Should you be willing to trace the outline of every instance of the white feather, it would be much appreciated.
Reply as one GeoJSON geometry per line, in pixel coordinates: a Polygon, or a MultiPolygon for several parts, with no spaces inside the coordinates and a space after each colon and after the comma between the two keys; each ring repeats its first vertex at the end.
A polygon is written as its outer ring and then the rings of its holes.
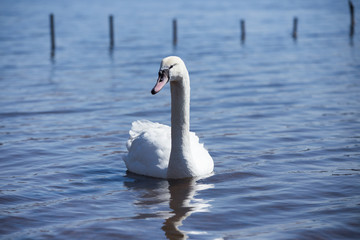
{"type": "MultiPolygon", "coordinates": [[[[172,65],[169,78],[172,90],[172,129],[168,126],[158,123],[154,123],[146,120],[140,120],[133,122],[129,133],[130,137],[126,144],[128,151],[128,155],[124,159],[127,169],[131,172],[143,175],[160,178],[182,178],[200,176],[209,174],[213,171],[214,165],[213,161],[209,153],[199,141],[199,139],[194,132],[189,132],[189,112],[190,90],[188,73],[184,63],[179,57],[169,57],[162,60],[161,69],[168,68],[172,65]],[[173,131],[174,136],[170,136],[173,131]],[[174,145],[172,150],[172,141],[174,145]]],[[[164,86],[162,81],[160,89],[164,86]]]]}

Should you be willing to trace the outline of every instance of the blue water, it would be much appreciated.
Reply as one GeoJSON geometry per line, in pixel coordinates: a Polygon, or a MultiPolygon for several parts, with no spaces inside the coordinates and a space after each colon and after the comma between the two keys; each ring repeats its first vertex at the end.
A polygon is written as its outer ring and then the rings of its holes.
{"type": "Polygon", "coordinates": [[[349,37],[350,16],[347,1],[240,1],[43,1],[19,1],[1,0],[0,6],[0,235],[2,239],[278,239],[360,239],[360,36],[360,1],[354,1],[356,17],[355,36],[349,37]],[[169,86],[153,97],[149,92],[155,83],[161,58],[170,55],[177,55],[183,58],[190,72],[191,84],[191,130],[197,133],[214,159],[216,172],[207,178],[171,181],[148,178],[127,173],[122,158],[126,153],[125,144],[132,121],[142,118],[170,125],[170,97],[169,86]],[[55,56],[51,57],[49,33],[49,13],[55,14],[56,47],[55,56]],[[115,48],[109,50],[108,15],[114,14],[115,48]],[[171,28],[173,17],[178,20],[178,44],[173,48],[171,28]],[[299,19],[297,41],[291,38],[293,16],[299,19]],[[241,43],[239,20],[246,20],[246,39],[241,43]]]}

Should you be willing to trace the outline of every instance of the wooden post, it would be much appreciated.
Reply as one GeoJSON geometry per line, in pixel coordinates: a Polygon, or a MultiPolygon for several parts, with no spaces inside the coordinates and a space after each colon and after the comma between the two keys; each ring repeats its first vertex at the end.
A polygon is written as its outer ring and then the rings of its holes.
{"type": "Polygon", "coordinates": [[[245,28],[245,20],[241,20],[240,22],[241,32],[241,42],[244,42],[245,40],[246,35],[245,28]]]}
{"type": "Polygon", "coordinates": [[[354,34],[355,19],[354,12],[354,8],[353,4],[351,0],[349,0],[350,16],[351,19],[350,24],[350,36],[351,38],[354,34]]]}
{"type": "Polygon", "coordinates": [[[292,36],[294,40],[297,39],[297,32],[298,18],[296,17],[294,17],[293,22],[293,29],[292,36]]]}
{"type": "Polygon", "coordinates": [[[172,23],[173,27],[173,46],[176,46],[177,44],[177,20],[175,19],[174,18],[172,23]]]}
{"type": "Polygon", "coordinates": [[[113,15],[110,15],[109,18],[109,25],[110,41],[110,48],[111,50],[114,46],[114,33],[113,26],[114,28],[113,19],[113,15]]]}
{"type": "Polygon", "coordinates": [[[51,49],[52,55],[54,55],[55,49],[55,34],[54,19],[54,15],[52,14],[50,14],[50,28],[51,44],[51,49]]]}

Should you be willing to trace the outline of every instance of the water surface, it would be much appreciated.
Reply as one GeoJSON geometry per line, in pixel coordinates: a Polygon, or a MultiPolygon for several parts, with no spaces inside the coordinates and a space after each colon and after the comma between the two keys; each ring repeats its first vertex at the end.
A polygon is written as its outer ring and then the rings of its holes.
{"type": "MultiPolygon", "coordinates": [[[[359,24],[355,29],[355,37],[349,38],[349,11],[347,1],[282,1],[275,3],[264,1],[109,1],[5,1],[0,2],[0,234],[3,239],[291,239],[359,239],[360,235],[360,81],[359,24]],[[127,172],[121,157],[127,153],[125,145],[132,120],[141,119],[170,124],[170,94],[168,86],[155,96],[150,95],[161,59],[169,55],[178,55],[183,58],[190,72],[191,84],[191,130],[197,132],[215,161],[215,173],[207,178],[171,181],[142,177],[127,172]],[[57,49],[51,58],[48,19],[49,12],[55,14],[57,49]],[[115,16],[115,48],[109,51],[108,14],[115,16]],[[178,19],[178,46],[172,47],[171,24],[174,17],[178,19]],[[291,37],[293,16],[299,17],[298,38],[294,41],[291,37]],[[246,41],[240,42],[239,19],[246,19],[246,41]]],[[[356,12],[360,9],[359,3],[354,1],[356,12]]]]}

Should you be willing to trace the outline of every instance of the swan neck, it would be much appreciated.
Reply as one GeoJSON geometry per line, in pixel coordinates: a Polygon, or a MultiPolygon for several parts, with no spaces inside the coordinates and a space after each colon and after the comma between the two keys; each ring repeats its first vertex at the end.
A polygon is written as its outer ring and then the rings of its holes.
{"type": "Polygon", "coordinates": [[[190,113],[189,115],[190,107],[190,88],[189,79],[187,71],[181,82],[181,80],[175,81],[170,83],[171,87],[171,150],[168,171],[168,178],[179,178],[190,177],[194,174],[192,168],[193,170],[193,164],[191,151],[190,144],[190,135],[189,131],[190,127],[190,113]]]}
{"type": "Polygon", "coordinates": [[[171,82],[171,118],[172,140],[172,146],[177,147],[187,147],[188,141],[186,141],[189,135],[190,123],[190,93],[189,80],[185,80],[183,81],[171,82]]]}

